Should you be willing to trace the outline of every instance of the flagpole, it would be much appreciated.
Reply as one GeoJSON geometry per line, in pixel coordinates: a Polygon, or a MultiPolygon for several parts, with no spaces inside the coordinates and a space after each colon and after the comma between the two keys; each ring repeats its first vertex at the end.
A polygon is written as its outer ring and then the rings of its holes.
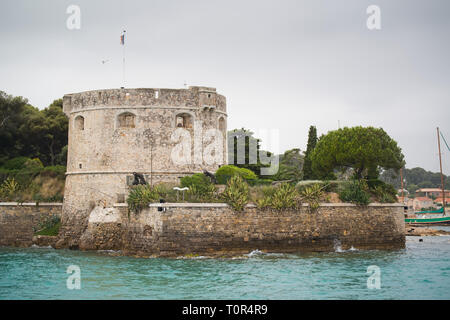
{"type": "Polygon", "coordinates": [[[123,71],[122,69],[123,73],[123,87],[125,87],[125,34],[126,30],[123,30],[122,36],[123,36],[122,44],[123,48],[123,71]]]}
{"type": "Polygon", "coordinates": [[[445,188],[443,175],[442,166],[441,150],[440,145],[440,134],[439,127],[437,127],[438,145],[439,154],[440,168],[441,179],[442,197],[443,215],[445,216],[446,212],[445,207],[445,188]]]}
{"type": "Polygon", "coordinates": [[[125,87],[125,43],[123,46],[123,87],[125,87]]]}

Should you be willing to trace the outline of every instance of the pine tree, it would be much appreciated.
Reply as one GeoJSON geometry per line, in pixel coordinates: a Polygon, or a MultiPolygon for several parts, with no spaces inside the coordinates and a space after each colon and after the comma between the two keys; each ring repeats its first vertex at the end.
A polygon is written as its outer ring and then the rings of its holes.
{"type": "Polygon", "coordinates": [[[310,180],[315,178],[313,174],[312,169],[311,154],[314,149],[316,146],[318,140],[317,135],[317,130],[315,126],[310,126],[309,130],[307,148],[305,153],[305,157],[303,169],[303,179],[306,180],[310,180]]]}

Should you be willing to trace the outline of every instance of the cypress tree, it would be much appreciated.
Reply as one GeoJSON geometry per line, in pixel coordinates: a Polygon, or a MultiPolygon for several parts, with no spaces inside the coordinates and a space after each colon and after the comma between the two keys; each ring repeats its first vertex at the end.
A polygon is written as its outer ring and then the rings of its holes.
{"type": "Polygon", "coordinates": [[[310,126],[309,130],[307,148],[305,153],[305,157],[303,169],[303,179],[306,180],[310,180],[315,178],[312,169],[311,154],[314,149],[316,146],[318,140],[317,135],[317,130],[315,126],[310,126]]]}

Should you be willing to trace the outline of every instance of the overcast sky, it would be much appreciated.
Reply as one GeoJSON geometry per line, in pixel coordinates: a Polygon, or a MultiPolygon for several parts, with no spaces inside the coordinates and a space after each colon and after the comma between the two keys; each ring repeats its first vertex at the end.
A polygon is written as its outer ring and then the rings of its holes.
{"type": "MultiPolygon", "coordinates": [[[[184,88],[184,84],[212,86],[227,97],[228,128],[278,129],[280,134],[280,152],[296,147],[305,150],[309,125],[316,124],[319,134],[344,126],[369,125],[384,128],[398,143],[405,153],[408,168],[419,166],[432,171],[439,171],[436,130],[438,125],[450,143],[450,1],[425,0],[421,1],[403,0],[294,0],[290,1],[208,0],[90,1],[36,0],[2,0],[0,10],[0,90],[28,98],[31,104],[42,109],[66,93],[122,86],[122,48],[119,43],[121,31],[126,28],[126,87],[184,88]],[[67,7],[73,4],[81,8],[81,29],[71,31],[66,27],[67,7]],[[373,3],[381,8],[381,30],[368,30],[366,8],[373,3]]],[[[450,175],[450,152],[443,147],[444,172],[450,175]]]]}

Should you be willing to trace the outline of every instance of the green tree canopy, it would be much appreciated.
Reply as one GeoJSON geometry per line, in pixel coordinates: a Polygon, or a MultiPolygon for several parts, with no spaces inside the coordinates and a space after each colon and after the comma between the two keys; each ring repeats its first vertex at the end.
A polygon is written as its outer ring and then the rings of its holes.
{"type": "Polygon", "coordinates": [[[67,140],[68,120],[62,110],[62,99],[56,100],[48,107],[43,110],[40,110],[28,104],[27,100],[21,97],[15,97],[8,95],[4,92],[0,92],[0,160],[5,160],[20,156],[34,158],[39,158],[45,165],[66,164],[65,161],[66,152],[64,148],[67,144],[67,140]]]}
{"type": "Polygon", "coordinates": [[[379,173],[380,169],[393,169],[398,170],[404,166],[404,157],[401,150],[396,141],[391,138],[382,128],[366,127],[357,126],[359,127],[345,128],[329,132],[320,138],[311,156],[313,172],[320,178],[324,178],[332,174],[335,169],[341,170],[351,168],[354,170],[354,175],[356,179],[369,178],[377,178],[379,173]]]}
{"type": "MultiPolygon", "coordinates": [[[[403,177],[405,181],[404,185],[407,190],[411,192],[412,189],[415,193],[415,190],[421,188],[429,187],[434,188],[441,188],[441,177],[440,173],[436,172],[431,172],[419,167],[408,169],[403,167],[403,177]]],[[[380,179],[387,183],[393,184],[396,188],[400,188],[401,184],[399,173],[392,170],[386,170],[381,174],[380,179]]],[[[445,189],[450,189],[450,179],[445,174],[444,177],[445,189]]]]}
{"type": "Polygon", "coordinates": [[[0,90],[0,158],[7,159],[22,155],[21,153],[23,146],[23,139],[21,139],[20,132],[16,129],[24,124],[25,120],[23,116],[23,113],[27,106],[28,101],[21,97],[13,97],[0,90]]]}
{"type": "Polygon", "coordinates": [[[278,173],[271,178],[274,180],[280,181],[289,180],[293,180],[297,181],[302,179],[303,175],[303,171],[302,171],[304,160],[304,156],[300,153],[300,149],[296,148],[295,149],[287,150],[284,154],[279,156],[279,169],[278,173]]]}

